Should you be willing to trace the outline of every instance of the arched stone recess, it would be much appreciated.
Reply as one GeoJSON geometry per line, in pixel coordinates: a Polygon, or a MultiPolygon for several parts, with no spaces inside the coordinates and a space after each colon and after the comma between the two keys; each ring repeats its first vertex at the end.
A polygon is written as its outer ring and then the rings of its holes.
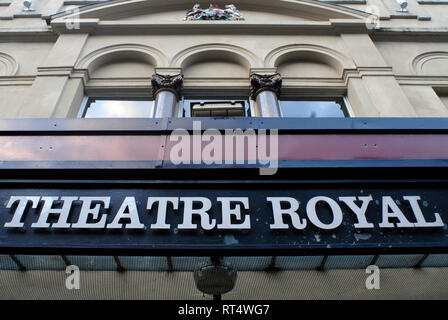
{"type": "Polygon", "coordinates": [[[7,54],[3,53],[0,52],[0,76],[14,76],[17,72],[19,67],[15,59],[11,56],[7,54]]]}
{"type": "Polygon", "coordinates": [[[335,50],[323,46],[307,44],[295,44],[281,47],[272,51],[266,56],[264,64],[266,68],[277,68],[277,71],[285,78],[342,78],[345,69],[357,69],[354,63],[350,58],[335,50]]]}
{"type": "Polygon", "coordinates": [[[448,76],[448,52],[442,51],[435,51],[433,52],[429,52],[419,55],[412,60],[410,68],[412,73],[416,75],[437,76],[448,76]]]}
{"type": "Polygon", "coordinates": [[[148,46],[137,44],[121,44],[102,48],[91,53],[80,59],[75,68],[88,71],[90,79],[101,78],[99,79],[116,78],[150,78],[154,72],[156,67],[167,67],[167,60],[164,54],[160,51],[154,48],[148,46]]]}
{"type": "Polygon", "coordinates": [[[262,66],[261,60],[251,52],[241,47],[225,44],[207,44],[191,47],[184,50],[175,55],[171,61],[170,66],[174,68],[182,68],[184,74],[186,78],[248,78],[251,68],[258,68],[262,66]]]}

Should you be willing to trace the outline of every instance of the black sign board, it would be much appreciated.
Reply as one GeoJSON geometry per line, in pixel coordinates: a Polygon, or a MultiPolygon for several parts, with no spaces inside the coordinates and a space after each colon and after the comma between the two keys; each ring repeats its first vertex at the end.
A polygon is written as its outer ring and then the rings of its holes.
{"type": "Polygon", "coordinates": [[[0,250],[4,252],[41,252],[52,250],[59,252],[85,252],[101,254],[158,254],[163,255],[175,252],[189,254],[218,253],[246,254],[275,253],[307,254],[399,251],[432,251],[445,252],[448,248],[448,186],[433,184],[393,184],[353,183],[311,184],[289,181],[285,183],[240,182],[236,183],[170,183],[97,186],[82,184],[33,187],[3,187],[0,191],[0,250]]]}

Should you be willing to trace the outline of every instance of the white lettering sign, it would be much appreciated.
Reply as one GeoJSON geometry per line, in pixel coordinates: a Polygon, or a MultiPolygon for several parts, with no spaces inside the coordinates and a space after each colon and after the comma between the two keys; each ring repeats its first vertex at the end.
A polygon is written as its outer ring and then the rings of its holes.
{"type": "MultiPolygon", "coordinates": [[[[335,230],[350,221],[355,229],[390,228],[444,228],[445,224],[440,214],[432,211],[423,212],[420,202],[424,203],[420,195],[402,196],[399,200],[386,195],[376,199],[371,196],[347,196],[339,197],[315,196],[302,203],[295,197],[278,197],[268,196],[262,200],[266,203],[260,207],[260,201],[256,202],[256,206],[250,204],[249,197],[239,196],[209,198],[197,196],[193,197],[157,197],[149,196],[143,201],[137,201],[135,196],[126,196],[119,201],[115,201],[109,196],[21,196],[13,195],[5,203],[5,207],[10,210],[12,217],[9,222],[4,223],[3,228],[62,229],[107,229],[168,230],[176,228],[181,230],[248,230],[253,226],[252,219],[265,219],[264,223],[272,230],[285,230],[289,229],[302,230],[309,228],[325,230],[335,230]],[[142,224],[148,219],[144,215],[154,217],[155,222],[148,225],[142,224]],[[268,212],[270,216],[259,216],[263,212],[268,212]],[[75,206],[78,213],[73,215],[75,206]],[[26,214],[33,209],[34,214],[26,214]],[[174,225],[173,221],[177,219],[178,223],[174,225]],[[372,209],[376,202],[376,210],[372,209]],[[372,215],[376,214],[375,220],[372,215]]],[[[424,207],[429,207],[427,201],[424,207]]]]}

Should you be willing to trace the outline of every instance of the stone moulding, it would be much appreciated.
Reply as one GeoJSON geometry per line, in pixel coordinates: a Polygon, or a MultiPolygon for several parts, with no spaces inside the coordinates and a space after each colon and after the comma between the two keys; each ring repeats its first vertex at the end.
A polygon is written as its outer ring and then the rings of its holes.
{"type": "Polygon", "coordinates": [[[94,51],[81,58],[76,65],[76,69],[90,69],[91,66],[112,54],[130,52],[144,55],[148,61],[156,67],[162,67],[167,65],[167,60],[165,56],[162,52],[157,49],[148,46],[137,44],[119,44],[105,47],[94,51]]]}
{"type": "Polygon", "coordinates": [[[266,55],[264,62],[265,67],[269,68],[276,67],[281,58],[291,53],[306,53],[314,56],[317,60],[324,59],[327,61],[322,61],[338,69],[352,69],[356,68],[354,62],[349,58],[343,54],[335,50],[322,46],[310,44],[292,44],[290,45],[286,45],[275,49],[266,55]]]}
{"type": "Polygon", "coordinates": [[[247,64],[251,67],[262,67],[262,63],[258,57],[255,54],[248,50],[238,46],[228,44],[212,43],[209,44],[199,45],[187,48],[181,51],[174,56],[171,61],[170,64],[171,67],[185,68],[185,62],[191,57],[196,54],[208,51],[222,51],[232,53],[241,58],[239,62],[247,64]]]}
{"type": "Polygon", "coordinates": [[[18,65],[16,61],[13,57],[9,55],[4,53],[0,53],[0,76],[12,76],[16,75],[19,66],[18,65]]]}
{"type": "Polygon", "coordinates": [[[424,67],[426,63],[436,60],[446,60],[445,64],[446,62],[448,65],[448,52],[442,51],[436,51],[432,52],[427,52],[419,55],[415,57],[412,61],[410,65],[410,72],[416,75],[425,75],[424,67]]]}

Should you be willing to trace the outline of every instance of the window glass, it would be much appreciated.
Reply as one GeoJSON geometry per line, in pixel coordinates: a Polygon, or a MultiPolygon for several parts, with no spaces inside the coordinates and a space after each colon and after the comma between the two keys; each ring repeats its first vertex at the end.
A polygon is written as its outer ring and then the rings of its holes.
{"type": "Polygon", "coordinates": [[[111,99],[98,99],[90,98],[87,104],[83,117],[88,118],[148,118],[152,116],[153,112],[154,102],[149,100],[129,99],[119,99],[115,100],[111,99]]]}
{"type": "Polygon", "coordinates": [[[282,100],[279,102],[281,111],[283,117],[315,118],[320,117],[336,117],[341,118],[349,116],[346,108],[342,100],[343,99],[333,100],[307,100],[295,99],[293,100],[282,100]]]}

